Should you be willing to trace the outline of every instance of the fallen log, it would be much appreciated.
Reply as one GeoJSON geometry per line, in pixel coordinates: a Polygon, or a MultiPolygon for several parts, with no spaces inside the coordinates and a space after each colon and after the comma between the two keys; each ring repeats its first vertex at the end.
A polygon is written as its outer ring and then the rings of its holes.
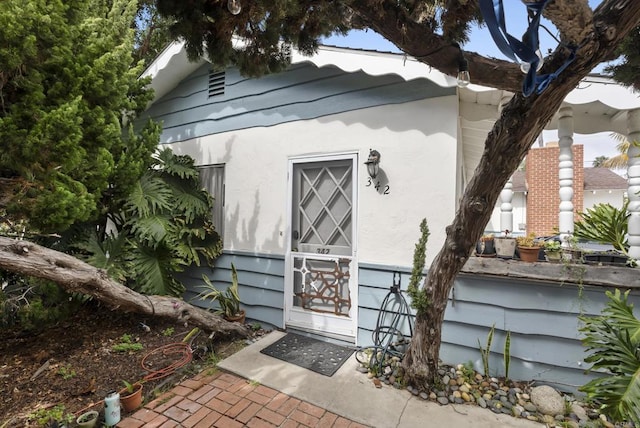
{"type": "Polygon", "coordinates": [[[35,244],[31,242],[4,237],[0,237],[0,269],[28,276],[51,280],[68,292],[85,294],[93,297],[115,310],[130,312],[170,319],[196,326],[208,332],[214,331],[226,334],[248,336],[248,329],[241,324],[228,322],[216,314],[194,306],[176,297],[149,295],[143,295],[111,279],[104,270],[96,268],[70,255],[35,244]]]}

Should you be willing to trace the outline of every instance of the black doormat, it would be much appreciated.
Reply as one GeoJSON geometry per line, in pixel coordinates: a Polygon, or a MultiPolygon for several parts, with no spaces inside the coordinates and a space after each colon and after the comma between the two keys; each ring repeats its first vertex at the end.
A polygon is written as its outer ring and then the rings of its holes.
{"type": "Polygon", "coordinates": [[[331,376],[337,371],[353,352],[353,350],[345,347],[303,336],[291,333],[287,333],[285,336],[260,351],[261,353],[313,371],[326,376],[331,376]]]}

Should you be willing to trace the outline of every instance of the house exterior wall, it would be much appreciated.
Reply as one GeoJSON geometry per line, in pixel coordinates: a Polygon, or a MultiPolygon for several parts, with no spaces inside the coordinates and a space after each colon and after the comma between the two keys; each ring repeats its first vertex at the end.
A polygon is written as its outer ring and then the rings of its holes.
{"type": "Polygon", "coordinates": [[[432,230],[429,246],[429,263],[445,239],[445,230],[455,212],[457,138],[456,133],[457,99],[454,89],[443,89],[424,79],[407,82],[395,75],[369,76],[361,72],[349,73],[330,67],[318,68],[308,64],[298,64],[286,72],[259,79],[244,79],[233,69],[227,70],[224,96],[208,98],[209,69],[204,65],[150,107],[145,116],[164,122],[161,143],[177,153],[191,155],[198,165],[225,165],[225,204],[224,253],[216,262],[215,270],[205,267],[189,270],[184,278],[189,287],[184,299],[209,307],[213,303],[198,300],[203,274],[222,287],[229,284],[231,262],[239,271],[241,300],[249,319],[283,328],[285,260],[290,232],[288,206],[289,192],[288,167],[291,159],[337,154],[356,154],[358,158],[354,178],[357,182],[357,262],[405,265],[412,260],[414,246],[419,237],[419,222],[426,217],[432,230]],[[380,173],[371,187],[365,165],[370,148],[381,152],[380,173]]]}
{"type": "Polygon", "coordinates": [[[584,206],[585,210],[590,208],[597,204],[605,203],[613,206],[619,209],[623,207],[626,190],[621,190],[600,190],[588,191],[588,190],[584,192],[584,206]]]}
{"type": "MultiPolygon", "coordinates": [[[[608,288],[585,285],[581,287],[568,284],[464,274],[458,275],[448,301],[443,327],[440,359],[446,364],[454,365],[471,361],[477,371],[484,371],[478,343],[485,347],[489,331],[494,324],[495,330],[490,358],[490,375],[495,376],[504,376],[504,345],[507,330],[511,334],[509,378],[551,384],[562,390],[574,392],[597,374],[584,372],[589,365],[583,362],[586,354],[581,342],[579,315],[598,315],[605,306],[607,299],[605,293],[608,288]]],[[[373,337],[380,309],[392,283],[394,272],[401,272],[401,289],[406,290],[411,272],[410,268],[363,264],[360,267],[360,325],[357,342],[364,347],[374,345],[373,337]]],[[[640,302],[640,290],[633,289],[628,300],[637,307],[640,302]]],[[[403,333],[408,336],[407,322],[403,321],[398,324],[403,333]]]]}
{"type": "Polygon", "coordinates": [[[294,157],[355,152],[358,156],[358,260],[399,265],[412,259],[413,247],[418,238],[420,220],[426,216],[432,229],[431,258],[444,240],[445,227],[453,217],[455,206],[455,187],[457,99],[453,90],[441,88],[425,79],[407,82],[395,75],[369,76],[363,73],[347,73],[331,67],[318,68],[309,64],[297,64],[288,71],[258,79],[244,79],[233,69],[227,69],[225,93],[223,97],[207,98],[208,69],[205,65],[149,108],[147,115],[163,122],[162,143],[171,147],[175,153],[192,155],[198,165],[224,164],[226,176],[224,250],[284,255],[287,248],[288,226],[287,162],[294,157]],[[379,191],[367,185],[368,177],[363,163],[372,147],[382,154],[379,191]]]}
{"type": "MultiPolygon", "coordinates": [[[[504,342],[507,330],[511,332],[511,356],[509,378],[551,384],[562,390],[573,392],[594,377],[594,373],[586,373],[585,350],[581,343],[579,315],[598,315],[605,306],[607,288],[585,285],[581,288],[576,285],[476,275],[460,274],[456,280],[445,311],[440,358],[444,363],[452,365],[471,361],[476,369],[482,373],[482,362],[477,341],[485,347],[488,332],[494,324],[495,330],[490,361],[491,376],[504,376],[504,342]]],[[[249,322],[258,321],[266,327],[283,328],[282,317],[284,258],[270,254],[226,251],[217,261],[212,277],[213,282],[223,286],[230,283],[230,266],[233,262],[238,271],[242,307],[247,310],[249,322]]],[[[394,273],[399,275],[401,289],[406,290],[412,267],[361,263],[359,267],[359,314],[358,345],[364,347],[374,345],[373,334],[377,327],[380,310],[394,280],[394,273]]],[[[198,288],[190,287],[184,299],[202,307],[213,307],[210,302],[198,300],[198,288]]],[[[396,326],[405,336],[409,338],[408,318],[402,317],[396,326]]],[[[187,274],[195,281],[209,272],[209,268],[200,268],[187,274]]],[[[629,300],[637,308],[640,304],[640,291],[632,290],[629,300]]],[[[397,311],[399,307],[393,295],[387,308],[397,311]]],[[[391,319],[383,317],[380,325],[387,326],[391,319]]],[[[411,299],[403,293],[409,304],[411,299]]]]}
{"type": "Polygon", "coordinates": [[[259,79],[245,78],[234,68],[226,69],[224,75],[224,93],[213,97],[209,97],[210,64],[206,63],[185,79],[175,88],[151,106],[142,118],[151,117],[164,123],[160,143],[174,143],[208,135],[262,126],[267,127],[283,123],[323,117],[332,114],[363,109],[374,106],[399,104],[431,97],[454,95],[454,90],[440,87],[425,79],[407,81],[396,75],[370,76],[362,72],[348,73],[333,67],[319,68],[307,63],[295,64],[283,72],[265,76],[259,79]]]}
{"type": "MultiPolygon", "coordinates": [[[[551,235],[558,228],[560,199],[559,194],[559,179],[558,174],[559,146],[548,146],[541,148],[533,148],[528,152],[526,163],[527,201],[527,233],[533,233],[539,236],[551,235]]],[[[574,167],[573,188],[573,200],[574,212],[579,212],[583,210],[584,202],[584,172],[582,167],[574,167]]],[[[574,157],[573,162],[575,166],[582,165],[584,154],[582,145],[573,145],[572,148],[574,157]]],[[[578,220],[577,213],[574,220],[578,220]]]]}

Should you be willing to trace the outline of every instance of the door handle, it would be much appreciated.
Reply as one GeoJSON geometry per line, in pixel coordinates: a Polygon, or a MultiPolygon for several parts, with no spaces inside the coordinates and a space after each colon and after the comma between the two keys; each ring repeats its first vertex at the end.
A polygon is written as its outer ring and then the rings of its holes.
{"type": "Polygon", "coordinates": [[[292,236],[294,240],[298,240],[299,238],[299,232],[297,231],[293,231],[293,232],[292,236]]]}

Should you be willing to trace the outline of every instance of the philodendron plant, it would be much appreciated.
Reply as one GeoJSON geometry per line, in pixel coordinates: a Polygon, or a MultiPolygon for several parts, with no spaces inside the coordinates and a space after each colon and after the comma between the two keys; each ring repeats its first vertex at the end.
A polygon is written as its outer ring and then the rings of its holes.
{"type": "Polygon", "coordinates": [[[615,422],[632,421],[636,426],[640,426],[640,320],[633,315],[633,305],[628,302],[629,290],[623,294],[617,288],[614,293],[607,291],[608,303],[599,316],[592,317],[584,315],[579,318],[585,324],[580,330],[585,336],[582,341],[589,355],[585,358],[585,362],[592,363],[591,370],[608,373],[604,376],[600,376],[580,388],[594,402],[598,405],[600,412],[608,416],[615,422]]]}

